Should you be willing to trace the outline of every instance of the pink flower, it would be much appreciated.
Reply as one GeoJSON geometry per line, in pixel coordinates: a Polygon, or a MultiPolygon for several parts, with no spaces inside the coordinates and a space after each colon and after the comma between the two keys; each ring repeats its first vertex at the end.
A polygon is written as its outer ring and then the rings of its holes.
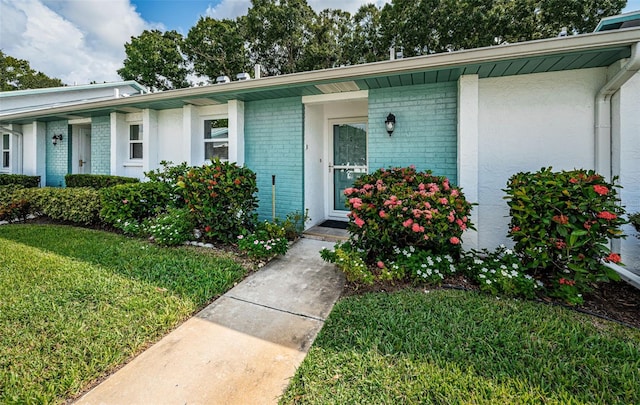
{"type": "Polygon", "coordinates": [[[621,256],[618,254],[614,253],[610,253],[604,260],[608,262],[619,263],[620,263],[621,259],[621,256]]]}
{"type": "Polygon", "coordinates": [[[450,188],[449,182],[450,181],[446,180],[443,182],[443,186],[444,190],[449,190],[450,188]]]}
{"type": "Polygon", "coordinates": [[[382,261],[378,261],[377,263],[377,267],[381,269],[383,269],[385,266],[383,262],[382,261]]]}
{"type": "Polygon", "coordinates": [[[419,225],[418,223],[414,223],[412,226],[412,231],[417,233],[420,232],[424,232],[424,227],[419,225]]]}
{"type": "Polygon", "coordinates": [[[129,201],[126,199],[124,199],[122,200],[123,204],[128,204],[129,201]]]}
{"type": "Polygon", "coordinates": [[[352,194],[357,191],[355,188],[349,187],[351,188],[347,188],[344,190],[344,194],[347,196],[351,195],[352,194]]]}
{"type": "Polygon", "coordinates": [[[600,218],[608,220],[612,220],[617,218],[617,215],[613,213],[607,211],[603,211],[599,213],[598,212],[597,217],[600,218]]]}
{"type": "Polygon", "coordinates": [[[454,236],[449,239],[450,243],[454,245],[460,244],[460,239],[454,236]]]}
{"type": "Polygon", "coordinates": [[[356,225],[360,228],[364,225],[365,221],[358,217],[356,217],[355,222],[356,225]]]}
{"type": "Polygon", "coordinates": [[[413,222],[414,221],[410,218],[408,219],[402,223],[403,226],[407,228],[411,226],[412,226],[413,222]]]}
{"type": "Polygon", "coordinates": [[[421,192],[422,191],[426,189],[426,186],[422,183],[421,182],[418,186],[418,188],[421,192]]]}
{"type": "Polygon", "coordinates": [[[594,185],[593,188],[596,193],[600,195],[604,195],[608,194],[609,190],[607,187],[600,185],[594,185]]]}
{"type": "Polygon", "coordinates": [[[457,197],[459,195],[459,191],[457,189],[453,189],[451,192],[451,195],[455,197],[457,197]]]}
{"type": "Polygon", "coordinates": [[[379,216],[384,219],[387,218],[388,218],[388,214],[383,210],[380,210],[379,212],[379,216]]]}
{"type": "Polygon", "coordinates": [[[440,198],[439,201],[441,204],[446,205],[448,204],[448,199],[443,197],[444,198],[440,198]]]}
{"type": "Polygon", "coordinates": [[[452,211],[448,214],[447,218],[449,222],[453,223],[455,220],[454,212],[452,211]]]}
{"type": "Polygon", "coordinates": [[[362,206],[362,200],[359,198],[355,197],[350,199],[349,200],[349,205],[350,203],[353,207],[353,208],[357,210],[358,209],[362,206]]]}
{"type": "Polygon", "coordinates": [[[374,186],[370,184],[366,183],[363,187],[365,191],[369,191],[369,190],[373,189],[374,186]]]}

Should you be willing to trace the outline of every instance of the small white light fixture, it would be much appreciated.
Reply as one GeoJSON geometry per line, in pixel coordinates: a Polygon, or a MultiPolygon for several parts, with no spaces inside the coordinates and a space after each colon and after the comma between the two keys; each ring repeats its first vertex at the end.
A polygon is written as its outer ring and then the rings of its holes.
{"type": "Polygon", "coordinates": [[[63,135],[61,134],[54,134],[52,137],[52,143],[54,146],[57,145],[58,141],[62,141],[63,137],[63,135]]]}
{"type": "Polygon", "coordinates": [[[390,113],[387,117],[385,121],[385,126],[389,136],[391,136],[395,129],[396,120],[394,114],[390,113]]]}
{"type": "Polygon", "coordinates": [[[228,83],[231,81],[229,77],[225,75],[221,76],[219,76],[216,78],[216,82],[217,84],[224,83],[228,83]]]}
{"type": "Polygon", "coordinates": [[[246,80],[250,80],[251,78],[249,74],[250,73],[242,72],[237,74],[236,78],[241,81],[246,80]]]}

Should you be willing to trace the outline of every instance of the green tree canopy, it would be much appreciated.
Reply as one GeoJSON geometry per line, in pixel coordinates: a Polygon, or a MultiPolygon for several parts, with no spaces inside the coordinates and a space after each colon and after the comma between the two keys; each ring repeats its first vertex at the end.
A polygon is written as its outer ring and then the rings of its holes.
{"type": "Polygon", "coordinates": [[[145,30],[140,36],[131,38],[131,42],[125,44],[126,57],[123,67],[116,72],[125,80],[134,80],[150,88],[157,90],[166,90],[189,87],[190,83],[186,80],[190,70],[187,66],[187,62],[182,53],[183,41],[182,35],[175,31],[162,32],[158,30],[145,30]]]}
{"type": "Polygon", "coordinates": [[[28,61],[20,59],[7,55],[0,49],[0,79],[1,91],[6,91],[65,86],[59,78],[52,78],[39,71],[32,69],[28,61]]]}
{"type": "Polygon", "coordinates": [[[185,40],[184,51],[188,59],[193,65],[194,72],[200,76],[205,76],[212,80],[221,75],[233,76],[238,73],[247,71],[249,67],[249,59],[247,49],[245,45],[242,23],[243,19],[233,20],[228,19],[218,20],[208,17],[202,17],[195,26],[191,28],[185,40]]]}

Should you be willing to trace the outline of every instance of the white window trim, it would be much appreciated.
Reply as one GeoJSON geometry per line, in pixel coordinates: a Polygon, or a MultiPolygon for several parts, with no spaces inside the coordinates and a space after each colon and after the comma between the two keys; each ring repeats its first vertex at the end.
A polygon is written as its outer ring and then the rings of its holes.
{"type": "Polygon", "coordinates": [[[0,157],[1,158],[0,163],[0,172],[5,173],[10,173],[12,164],[12,150],[11,145],[12,143],[11,134],[7,133],[3,133],[0,137],[0,146],[1,150],[0,157]],[[8,153],[8,166],[4,166],[4,157],[5,153],[8,153]],[[7,149],[4,148],[4,141],[6,135],[9,140],[7,149]]]}
{"type": "Polygon", "coordinates": [[[133,123],[129,123],[128,128],[127,140],[128,142],[128,158],[130,162],[141,162],[144,158],[144,143],[145,139],[144,128],[142,122],[133,123]],[[141,158],[132,158],[132,144],[140,144],[143,149],[143,154],[141,158]],[[139,140],[131,140],[131,128],[134,126],[139,126],[140,129],[139,134],[139,140]]]}
{"type": "Polygon", "coordinates": [[[200,128],[201,130],[200,134],[200,138],[203,142],[202,157],[204,163],[210,163],[210,159],[206,159],[206,143],[213,143],[222,142],[226,141],[228,150],[226,159],[220,159],[221,161],[226,162],[230,160],[230,147],[229,120],[228,116],[224,115],[218,115],[214,116],[203,116],[201,120],[200,128]],[[227,131],[227,138],[218,138],[206,139],[205,136],[206,121],[217,120],[221,120],[225,118],[228,122],[227,131]]]}

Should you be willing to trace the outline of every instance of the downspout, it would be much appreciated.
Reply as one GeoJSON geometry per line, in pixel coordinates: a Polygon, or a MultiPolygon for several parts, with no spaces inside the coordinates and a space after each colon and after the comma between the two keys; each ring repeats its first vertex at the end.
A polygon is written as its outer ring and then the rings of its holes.
{"type": "MultiPolygon", "coordinates": [[[[612,141],[613,143],[611,123],[611,100],[614,94],[632,77],[640,70],[640,41],[631,45],[631,56],[618,72],[601,88],[596,97],[595,102],[595,170],[610,181],[613,176],[612,141]]],[[[623,280],[632,285],[640,289],[640,277],[626,269],[613,263],[601,261],[603,264],[618,273],[623,280]]]]}
{"type": "Polygon", "coordinates": [[[612,178],[612,158],[611,154],[612,148],[611,113],[611,100],[614,94],[635,74],[640,70],[640,43],[634,43],[631,47],[631,56],[625,65],[601,88],[596,97],[595,102],[595,170],[609,180],[612,178]]]}

